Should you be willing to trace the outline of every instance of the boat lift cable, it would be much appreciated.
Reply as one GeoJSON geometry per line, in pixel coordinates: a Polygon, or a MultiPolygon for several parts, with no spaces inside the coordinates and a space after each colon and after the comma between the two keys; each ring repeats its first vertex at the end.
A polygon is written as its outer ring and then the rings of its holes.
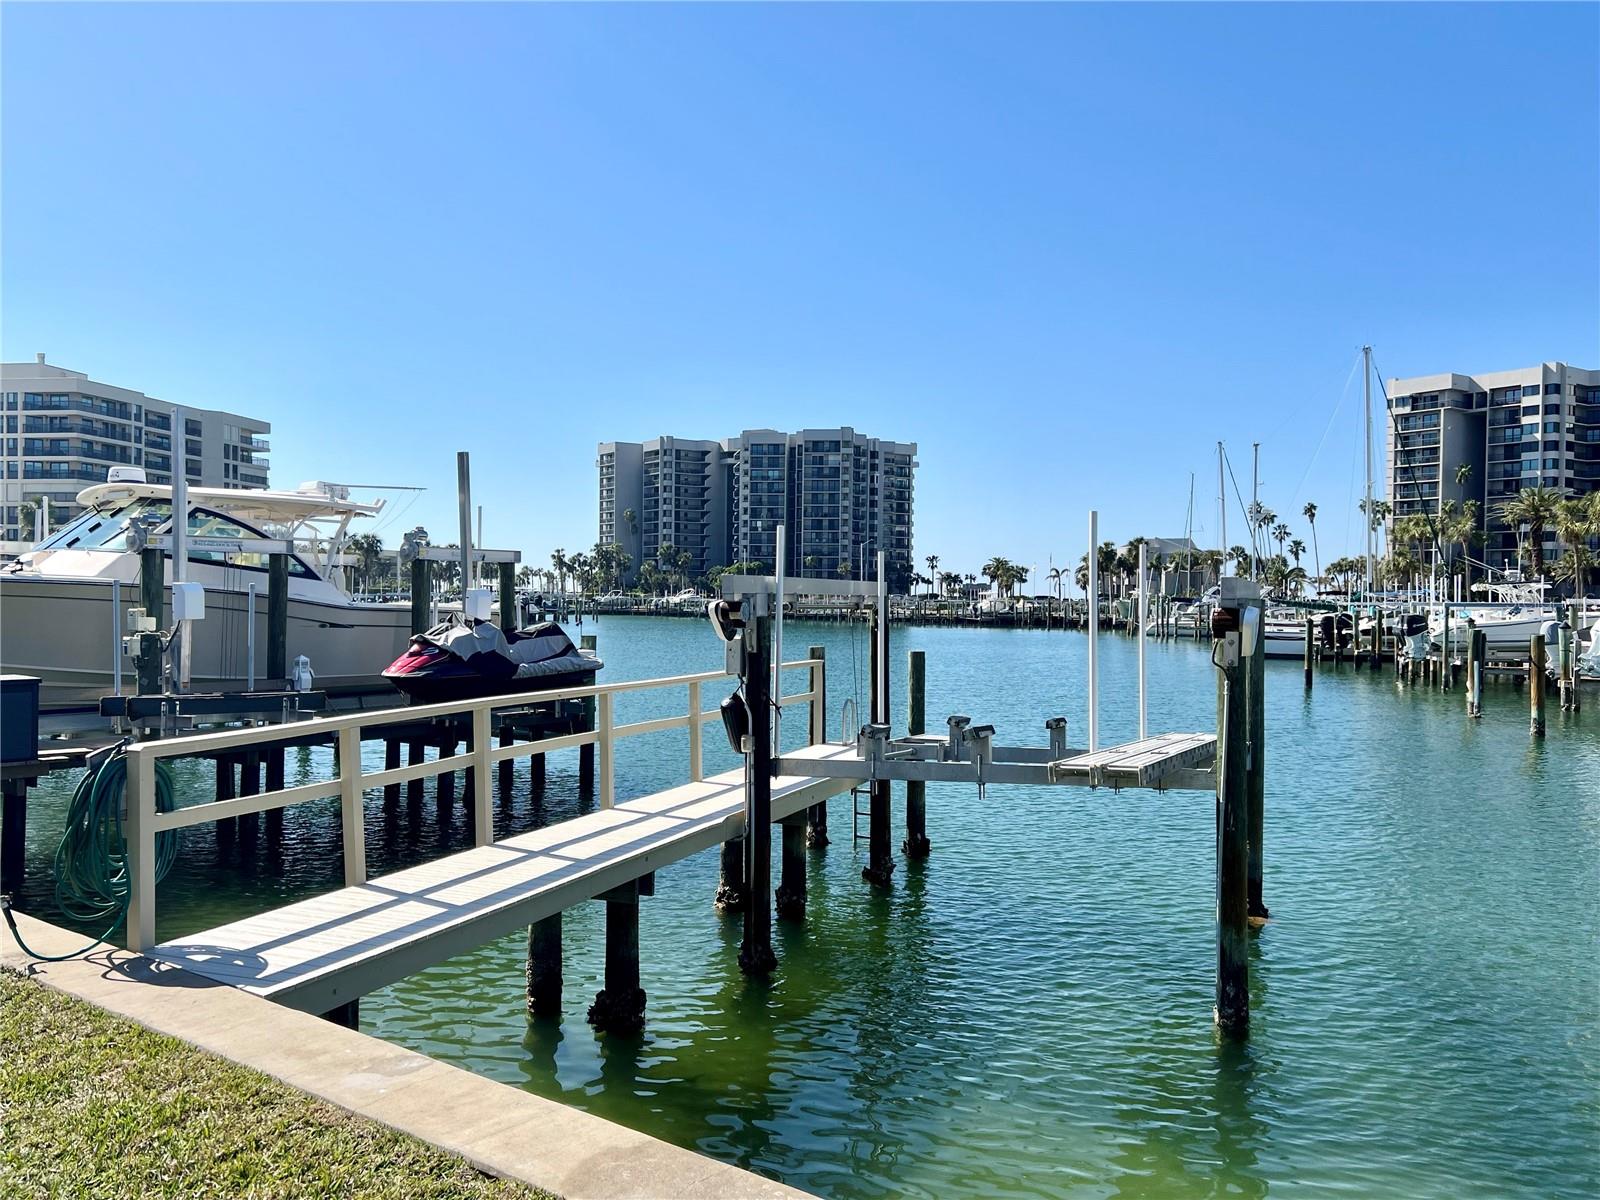
{"type": "MultiPolygon", "coordinates": [[[[79,949],[60,955],[41,954],[27,945],[15,921],[10,896],[0,894],[0,912],[20,948],[33,959],[46,962],[65,961],[85,954],[107,941],[126,915],[130,897],[124,824],[127,759],[121,743],[104,760],[85,771],[68,807],[66,827],[55,854],[55,898],[63,914],[80,922],[109,921],[104,933],[79,949]]],[[[155,836],[157,882],[169,872],[177,855],[179,833],[174,829],[155,836]]],[[[171,812],[175,805],[171,773],[165,762],[157,762],[155,774],[155,807],[158,812],[171,812]]]]}

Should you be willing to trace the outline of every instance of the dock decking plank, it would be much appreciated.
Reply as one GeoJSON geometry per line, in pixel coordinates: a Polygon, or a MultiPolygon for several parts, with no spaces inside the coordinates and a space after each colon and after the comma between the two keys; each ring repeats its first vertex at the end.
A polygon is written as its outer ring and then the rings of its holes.
{"type": "MultiPolygon", "coordinates": [[[[419,865],[159,945],[150,956],[308,1012],[325,1010],[740,834],[744,819],[744,774],[741,768],[419,865]]],[[[861,781],[781,776],[773,780],[773,821],[780,820],[861,781]]],[[[852,746],[818,745],[796,752],[796,758],[853,758],[852,746]]]]}

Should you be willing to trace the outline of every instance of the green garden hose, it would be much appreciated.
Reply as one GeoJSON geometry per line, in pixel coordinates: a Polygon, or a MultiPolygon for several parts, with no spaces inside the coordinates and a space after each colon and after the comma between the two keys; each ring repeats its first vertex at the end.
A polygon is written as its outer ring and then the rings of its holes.
{"type": "MultiPolygon", "coordinates": [[[[52,956],[37,953],[25,944],[13,918],[8,897],[0,897],[0,910],[19,946],[36,961],[62,961],[80,956],[106,941],[126,916],[130,894],[123,816],[127,769],[127,758],[120,748],[97,768],[86,771],[76,789],[68,810],[66,827],[55,854],[55,898],[65,916],[83,922],[110,919],[104,934],[73,953],[52,956]]],[[[155,879],[163,879],[176,859],[178,831],[166,831],[156,836],[155,879]]],[[[156,763],[155,810],[169,813],[175,806],[171,773],[165,761],[156,763]]]]}

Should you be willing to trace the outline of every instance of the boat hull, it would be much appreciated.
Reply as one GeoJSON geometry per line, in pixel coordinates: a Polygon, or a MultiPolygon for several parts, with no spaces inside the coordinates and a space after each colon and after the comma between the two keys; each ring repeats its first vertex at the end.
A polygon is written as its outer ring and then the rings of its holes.
{"type": "MultiPolygon", "coordinates": [[[[38,676],[42,711],[96,710],[100,698],[113,692],[120,652],[121,615],[113,612],[111,580],[23,576],[0,576],[0,662],[5,672],[38,676]]],[[[291,596],[288,603],[287,666],[302,654],[310,660],[317,688],[337,695],[385,691],[381,669],[403,651],[410,635],[409,608],[397,605],[342,605],[291,596]]],[[[206,584],[206,618],[194,624],[191,681],[196,691],[237,691],[246,688],[249,674],[248,591],[206,584]]],[[[255,597],[255,672],[257,688],[281,686],[284,681],[267,678],[267,602],[263,587],[255,597]]],[[[122,584],[121,609],[139,605],[138,587],[122,584]]],[[[120,659],[123,692],[134,690],[131,660],[120,659]]]]}

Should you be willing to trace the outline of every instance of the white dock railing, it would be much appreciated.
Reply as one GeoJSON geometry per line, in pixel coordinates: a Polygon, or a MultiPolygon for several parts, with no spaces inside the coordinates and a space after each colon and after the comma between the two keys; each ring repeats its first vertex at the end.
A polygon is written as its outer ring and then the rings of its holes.
{"type": "MultiPolygon", "coordinates": [[[[357,886],[367,879],[364,827],[365,791],[468,769],[474,770],[472,804],[476,846],[494,843],[492,767],[504,761],[594,744],[596,792],[602,809],[615,804],[615,742],[621,738],[682,728],[688,729],[688,779],[703,779],[703,725],[720,719],[719,709],[702,710],[701,691],[704,684],[732,678],[725,670],[663,678],[620,682],[519,695],[498,695],[473,701],[360,712],[281,725],[234,729],[129,745],[126,801],[128,873],[131,884],[126,933],[128,949],[138,952],[155,945],[155,839],[158,834],[204,823],[277,810],[312,801],[340,798],[345,886],[357,886]],[[182,806],[164,814],[154,810],[156,761],[260,748],[321,735],[333,738],[337,747],[337,774],[330,779],[247,796],[182,806]],[[472,749],[431,761],[365,772],[361,760],[362,731],[382,726],[470,716],[472,749]],[[499,746],[491,745],[492,715],[495,711],[590,697],[596,701],[595,729],[499,746]],[[687,707],[683,714],[616,725],[613,699],[619,693],[651,691],[686,686],[687,707]]],[[[821,741],[824,722],[814,702],[826,695],[822,660],[804,659],[781,664],[783,669],[807,669],[808,691],[783,697],[784,704],[812,703],[812,741],[821,741]]]]}

